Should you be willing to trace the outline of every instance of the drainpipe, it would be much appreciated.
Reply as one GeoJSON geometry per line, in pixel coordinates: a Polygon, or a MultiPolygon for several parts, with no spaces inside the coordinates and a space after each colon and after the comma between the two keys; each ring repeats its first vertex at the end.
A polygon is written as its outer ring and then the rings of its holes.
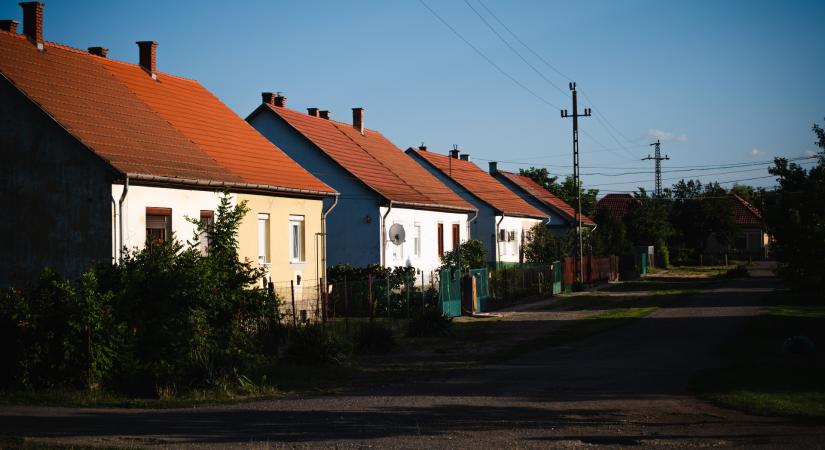
{"type": "MultiPolygon", "coordinates": [[[[322,266],[321,271],[323,274],[323,278],[327,284],[328,283],[327,274],[327,242],[326,219],[330,212],[336,207],[339,200],[339,196],[335,194],[333,202],[327,210],[322,211],[321,224],[321,231],[323,247],[323,251],[321,257],[322,266]]],[[[316,276],[318,276],[318,270],[316,267],[316,276]]],[[[316,253],[317,251],[317,238],[316,240],[316,253]]],[[[326,295],[326,288],[324,291],[324,295],[326,295]]]]}
{"type": "Polygon", "coordinates": [[[129,178],[128,173],[125,178],[124,188],[123,188],[121,196],[119,200],[119,217],[120,243],[118,251],[119,253],[119,261],[122,261],[123,257],[124,238],[123,233],[123,204],[127,195],[129,187],[129,178]]]}
{"type": "Polygon", "coordinates": [[[117,227],[118,219],[117,202],[112,194],[111,201],[113,214],[112,221],[111,225],[113,234],[112,235],[112,261],[116,260],[118,255],[117,252],[117,227]]]}
{"type": "Polygon", "coordinates": [[[393,202],[391,199],[389,202],[389,206],[386,212],[383,216],[381,222],[381,261],[381,265],[386,268],[386,219],[391,211],[393,207],[393,202]]]}
{"type": "Polygon", "coordinates": [[[501,214],[501,218],[496,224],[496,233],[494,241],[496,246],[497,264],[496,268],[501,261],[499,238],[500,238],[500,225],[503,221],[504,217],[504,213],[502,211],[501,214]]]}
{"type": "Polygon", "coordinates": [[[467,240],[471,240],[471,226],[473,222],[477,219],[479,213],[477,209],[472,218],[468,220],[467,225],[467,240]]]}

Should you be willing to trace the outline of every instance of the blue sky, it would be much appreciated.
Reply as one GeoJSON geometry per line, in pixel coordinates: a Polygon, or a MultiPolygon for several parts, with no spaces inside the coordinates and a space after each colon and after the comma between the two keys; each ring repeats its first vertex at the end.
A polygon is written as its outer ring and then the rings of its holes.
{"type": "MultiPolygon", "coordinates": [[[[513,161],[499,165],[514,170],[531,163],[547,166],[551,173],[571,173],[571,121],[560,118],[558,108],[571,109],[569,97],[546,82],[542,76],[566,91],[569,76],[580,87],[580,105],[591,107],[600,116],[582,119],[581,158],[584,184],[609,192],[653,187],[652,173],[605,176],[588,174],[652,171],[652,162],[638,160],[651,151],[647,145],[658,136],[671,160],[663,163],[665,186],[680,176],[722,181],[766,176],[764,165],[691,172],[667,172],[681,166],[704,166],[765,161],[775,156],[800,157],[815,151],[810,125],[825,118],[824,61],[821,57],[825,43],[825,1],[656,1],[636,0],[583,2],[466,0],[542,74],[537,74],[504,44],[464,1],[423,1],[506,73],[542,98],[536,98],[493,67],[428,11],[419,0],[334,2],[237,2],[177,1],[105,2],[49,0],[45,8],[45,39],[81,48],[98,45],[109,47],[111,58],[137,62],[137,40],[157,40],[159,70],[197,79],[244,118],[260,103],[260,91],[284,91],[289,107],[330,109],[335,119],[351,121],[350,107],[364,106],[366,126],[381,131],[402,149],[423,142],[433,151],[445,152],[455,144],[484,168],[488,160],[513,161]],[[565,77],[544,64],[501,27],[497,18],[565,77]]],[[[0,5],[0,18],[23,19],[17,1],[0,5]]],[[[745,181],[754,185],[772,186],[772,178],[745,181]]]]}

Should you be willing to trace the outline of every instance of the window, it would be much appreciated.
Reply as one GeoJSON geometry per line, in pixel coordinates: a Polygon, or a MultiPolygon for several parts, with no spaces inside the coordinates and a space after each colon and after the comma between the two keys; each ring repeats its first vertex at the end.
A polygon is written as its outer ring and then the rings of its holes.
{"type": "Polygon", "coordinates": [[[452,249],[454,250],[458,248],[460,244],[460,226],[458,223],[454,223],[453,225],[452,223],[452,249]]]}
{"type": "Polygon", "coordinates": [[[304,234],[304,216],[295,216],[291,215],[289,218],[290,234],[290,262],[301,262],[305,261],[304,250],[305,243],[304,234]]]}
{"type": "Polygon", "coordinates": [[[437,232],[438,254],[439,257],[443,257],[444,253],[444,228],[443,223],[437,223],[437,232]]]}
{"type": "Polygon", "coordinates": [[[507,241],[507,231],[503,229],[500,229],[499,232],[499,240],[500,242],[504,242],[507,241]]]}
{"type": "Polygon", "coordinates": [[[146,208],[146,235],[147,241],[165,242],[171,238],[172,231],[171,222],[171,216],[172,212],[171,208],[146,208]]]}
{"type": "Polygon", "coordinates": [[[421,256],[421,226],[419,223],[415,223],[414,226],[414,254],[417,258],[421,256]]]}
{"type": "Polygon", "coordinates": [[[258,263],[261,265],[271,263],[270,252],[270,221],[269,214],[263,213],[258,213],[258,263]]]}
{"type": "Polygon", "coordinates": [[[210,241],[209,234],[211,233],[214,222],[214,211],[208,210],[200,210],[200,218],[201,232],[199,238],[199,245],[202,255],[207,255],[210,241]]]}

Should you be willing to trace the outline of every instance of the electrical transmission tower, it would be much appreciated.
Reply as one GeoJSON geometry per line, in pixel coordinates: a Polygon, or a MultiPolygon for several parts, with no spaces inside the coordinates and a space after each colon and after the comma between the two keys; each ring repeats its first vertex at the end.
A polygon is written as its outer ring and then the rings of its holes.
{"type": "Polygon", "coordinates": [[[576,265],[577,274],[576,279],[580,282],[582,281],[583,265],[583,239],[582,235],[581,202],[581,184],[579,176],[579,150],[578,127],[578,117],[591,117],[591,108],[585,108],[583,114],[578,114],[576,83],[571,81],[569,88],[572,92],[572,101],[573,115],[569,114],[567,110],[561,110],[561,118],[572,117],[573,125],[573,176],[576,192],[577,208],[575,209],[577,226],[576,230],[579,250],[579,264],[576,265]]]}
{"type": "Polygon", "coordinates": [[[662,197],[661,174],[661,160],[669,160],[668,155],[661,157],[660,146],[660,142],[658,139],[657,142],[649,144],[652,146],[655,146],[655,152],[652,158],[649,154],[646,158],[642,158],[642,161],[649,160],[655,160],[655,197],[662,197]]]}

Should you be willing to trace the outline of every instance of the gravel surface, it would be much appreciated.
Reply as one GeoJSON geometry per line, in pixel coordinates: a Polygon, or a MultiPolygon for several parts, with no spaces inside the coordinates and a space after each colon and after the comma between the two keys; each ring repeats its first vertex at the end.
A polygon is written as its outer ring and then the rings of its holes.
{"type": "Polygon", "coordinates": [[[587,447],[618,448],[640,445],[647,447],[797,447],[822,448],[825,443],[825,428],[820,424],[805,424],[777,418],[758,417],[721,409],[691,397],[686,390],[690,377],[698,370],[723,364],[716,352],[720,344],[737,336],[747,317],[759,313],[758,298],[777,284],[771,277],[729,281],[718,288],[685,298],[639,321],[566,346],[544,349],[505,363],[463,370],[447,378],[371,387],[343,394],[179,410],[75,409],[50,407],[0,406],[0,434],[35,437],[39,440],[117,446],[248,448],[306,447],[477,448],[587,447]]]}

